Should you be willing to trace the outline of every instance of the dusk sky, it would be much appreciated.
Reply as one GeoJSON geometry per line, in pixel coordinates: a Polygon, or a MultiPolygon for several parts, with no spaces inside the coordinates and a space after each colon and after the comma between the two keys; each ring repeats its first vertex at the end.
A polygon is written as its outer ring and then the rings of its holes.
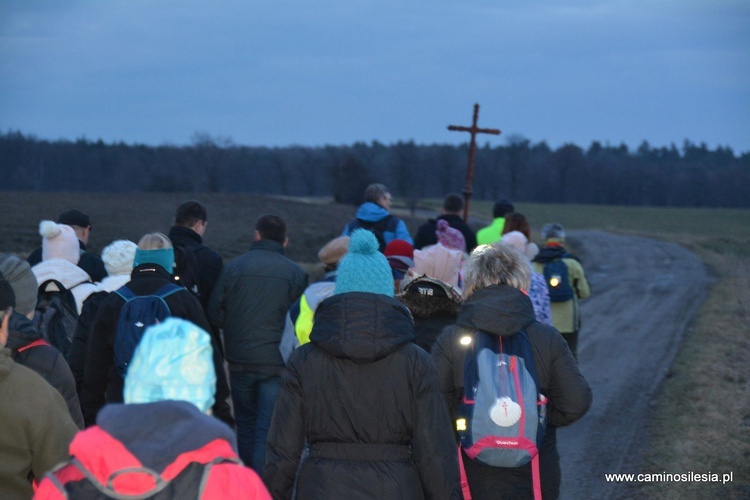
{"type": "Polygon", "coordinates": [[[750,152],[750,3],[746,0],[558,0],[374,1],[135,0],[69,1],[1,0],[0,5],[0,131],[16,130],[45,140],[88,138],[150,144],[188,144],[197,131],[249,146],[340,145],[377,140],[386,144],[412,140],[419,144],[466,142],[468,134],[447,131],[447,125],[470,125],[473,103],[481,104],[479,126],[502,129],[503,136],[480,136],[479,144],[504,145],[509,138],[521,136],[534,143],[545,141],[554,148],[569,142],[587,148],[594,141],[612,145],[627,144],[632,151],[646,139],[652,146],[682,145],[684,140],[732,147],[735,153],[750,152]]]}

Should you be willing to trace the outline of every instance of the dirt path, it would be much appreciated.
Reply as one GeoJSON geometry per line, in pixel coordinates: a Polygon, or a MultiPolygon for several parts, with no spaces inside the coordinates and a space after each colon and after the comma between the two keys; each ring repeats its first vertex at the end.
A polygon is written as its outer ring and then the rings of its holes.
{"type": "Polygon", "coordinates": [[[655,394],[671,367],[684,331],[705,297],[710,276],[701,259],[681,246],[652,239],[614,235],[598,231],[581,231],[570,234],[569,239],[581,258],[592,289],[592,297],[582,302],[583,325],[579,342],[579,363],[593,390],[594,402],[586,416],[572,426],[558,430],[558,446],[561,456],[562,478],[561,499],[616,498],[626,495],[625,486],[605,482],[604,473],[635,472],[629,460],[641,445],[642,434],[655,394]]]}

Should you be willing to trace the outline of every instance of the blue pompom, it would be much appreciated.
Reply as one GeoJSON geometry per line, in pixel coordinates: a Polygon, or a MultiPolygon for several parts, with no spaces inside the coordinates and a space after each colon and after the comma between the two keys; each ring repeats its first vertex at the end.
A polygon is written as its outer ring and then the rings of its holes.
{"type": "Polygon", "coordinates": [[[379,244],[376,237],[372,232],[365,229],[357,229],[351,233],[351,237],[348,252],[364,255],[370,255],[379,251],[379,244]]]}

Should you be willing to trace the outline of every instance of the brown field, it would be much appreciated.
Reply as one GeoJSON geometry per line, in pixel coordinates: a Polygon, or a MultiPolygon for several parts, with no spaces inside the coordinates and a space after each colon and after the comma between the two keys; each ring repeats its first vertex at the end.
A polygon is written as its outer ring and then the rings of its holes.
{"type": "MultiPolygon", "coordinates": [[[[718,278],[688,333],[659,400],[655,403],[649,443],[644,445],[641,473],[734,472],[732,486],[708,483],[643,483],[632,486],[632,496],[647,498],[750,498],[750,316],[750,210],[698,209],[671,209],[518,204],[517,209],[525,214],[537,230],[543,222],[556,220],[569,229],[602,229],[623,234],[636,234],[675,241],[698,253],[718,278]]],[[[318,200],[290,200],[254,195],[148,193],[140,194],[2,193],[0,207],[6,215],[0,231],[0,251],[25,255],[39,245],[38,222],[44,218],[54,219],[65,209],[76,207],[90,214],[94,223],[89,248],[97,253],[113,239],[126,238],[135,241],[149,231],[168,231],[177,203],[195,197],[208,205],[209,221],[205,242],[228,259],[244,252],[250,244],[255,220],[264,213],[275,213],[288,221],[290,241],[288,256],[314,272],[317,250],[329,239],[338,235],[357,208],[318,200]]],[[[472,210],[476,215],[489,215],[492,203],[472,201],[472,210]]],[[[411,218],[400,210],[412,233],[426,217],[411,218]]],[[[424,207],[438,207],[439,201],[426,201],[424,207]]],[[[477,218],[477,226],[487,218],[477,218]]]]}

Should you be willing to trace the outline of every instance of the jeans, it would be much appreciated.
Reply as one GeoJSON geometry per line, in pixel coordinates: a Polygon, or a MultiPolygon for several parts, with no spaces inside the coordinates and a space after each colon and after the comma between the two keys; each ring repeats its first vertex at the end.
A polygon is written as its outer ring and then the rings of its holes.
{"type": "Polygon", "coordinates": [[[231,388],[237,430],[239,455],[244,464],[250,466],[260,475],[264,464],[266,443],[277,396],[279,392],[281,380],[280,376],[274,376],[262,375],[250,372],[230,372],[231,388]]]}

